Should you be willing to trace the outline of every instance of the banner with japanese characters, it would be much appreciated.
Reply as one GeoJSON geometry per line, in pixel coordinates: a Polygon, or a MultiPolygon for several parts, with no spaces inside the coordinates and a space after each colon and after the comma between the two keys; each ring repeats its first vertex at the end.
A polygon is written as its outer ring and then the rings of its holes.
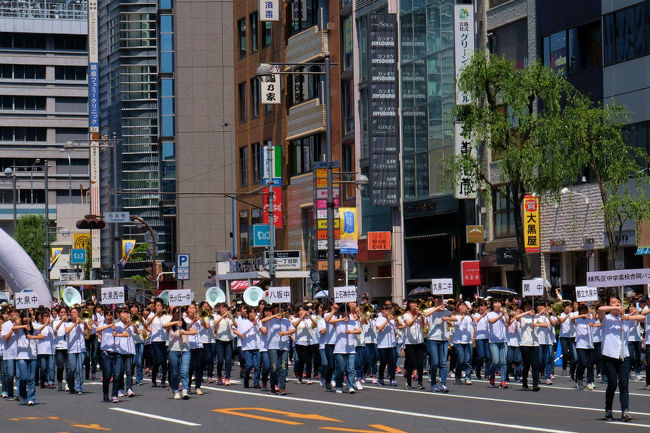
{"type": "Polygon", "coordinates": [[[178,306],[183,306],[190,305],[193,299],[192,289],[180,289],[176,290],[168,290],[169,300],[169,306],[173,307],[178,306]]]}
{"type": "MultiPolygon", "coordinates": [[[[474,52],[474,42],[475,38],[474,33],[474,14],[473,5],[469,4],[459,4],[454,6],[454,36],[455,42],[454,46],[455,56],[455,64],[456,80],[457,84],[463,70],[469,63],[474,52]]],[[[456,88],[456,105],[468,104],[470,102],[468,94],[461,92],[456,88]]]]}
{"type": "Polygon", "coordinates": [[[583,302],[598,301],[598,287],[580,286],[576,286],[576,302],[583,302]]]}
{"type": "Polygon", "coordinates": [[[621,269],[623,270],[607,271],[587,272],[587,285],[595,287],[608,287],[629,286],[650,284],[650,269],[621,269]]]}
{"type": "Polygon", "coordinates": [[[110,304],[123,304],[125,301],[125,295],[124,286],[118,287],[101,287],[101,296],[100,303],[105,305],[110,304]]]}
{"type": "Polygon", "coordinates": [[[522,296],[543,296],[544,292],[544,288],[543,283],[545,282],[541,279],[531,279],[529,280],[522,280],[522,296]]]}
{"type": "Polygon", "coordinates": [[[523,202],[523,226],[525,251],[528,253],[539,253],[540,249],[539,218],[540,218],[539,197],[531,195],[525,195],[523,202]]]}
{"type": "Polygon", "coordinates": [[[441,279],[431,279],[432,293],[434,295],[440,295],[453,294],[453,279],[449,278],[445,278],[441,279]]]}
{"type": "MultiPolygon", "coordinates": [[[[14,294],[14,305],[16,309],[21,309],[38,308],[41,304],[40,299],[37,292],[19,292],[14,294]]],[[[49,305],[45,305],[43,306],[49,307],[49,305]]]]}
{"type": "Polygon", "coordinates": [[[271,304],[291,303],[291,288],[288,286],[283,286],[281,287],[269,287],[265,294],[271,304]]]}
{"type": "Polygon", "coordinates": [[[259,8],[260,12],[259,21],[280,21],[280,15],[279,0],[260,0],[259,8]]]}
{"type": "MultiPolygon", "coordinates": [[[[457,158],[462,156],[477,160],[477,155],[476,148],[471,140],[462,136],[463,128],[463,123],[454,123],[455,132],[454,153],[457,158]]],[[[477,189],[475,184],[472,180],[471,173],[461,172],[455,189],[454,196],[457,199],[475,199],[477,195],[476,193],[477,189]]]]}
{"type": "Polygon", "coordinates": [[[356,286],[344,286],[342,287],[334,287],[334,302],[338,303],[357,302],[357,297],[356,286]]]}
{"type": "Polygon", "coordinates": [[[271,75],[260,79],[261,93],[261,104],[281,104],[281,83],[280,74],[275,73],[271,75]]]}

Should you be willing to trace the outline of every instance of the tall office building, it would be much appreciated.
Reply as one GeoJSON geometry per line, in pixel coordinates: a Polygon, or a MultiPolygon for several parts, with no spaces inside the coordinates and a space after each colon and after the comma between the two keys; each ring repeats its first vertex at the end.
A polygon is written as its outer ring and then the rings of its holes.
{"type": "MultiPolygon", "coordinates": [[[[13,1],[5,0],[0,3],[0,173],[11,167],[16,177],[16,208],[18,217],[28,214],[45,214],[45,188],[42,164],[47,160],[49,180],[48,191],[49,206],[48,213],[50,220],[56,220],[59,206],[71,203],[88,203],[88,150],[63,150],[64,144],[69,141],[88,139],[87,22],[87,2],[48,0],[13,1]]],[[[14,194],[11,177],[0,176],[0,227],[12,233],[14,194]]]]}

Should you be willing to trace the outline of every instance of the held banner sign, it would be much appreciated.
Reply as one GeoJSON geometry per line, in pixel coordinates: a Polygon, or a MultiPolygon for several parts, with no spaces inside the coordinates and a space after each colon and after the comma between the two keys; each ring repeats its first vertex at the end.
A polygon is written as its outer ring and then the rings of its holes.
{"type": "Polygon", "coordinates": [[[540,248],[539,219],[540,215],[539,204],[539,197],[526,194],[524,198],[523,203],[523,223],[525,252],[530,253],[540,253],[540,248]]]}
{"type": "Polygon", "coordinates": [[[453,280],[450,278],[446,278],[442,279],[432,279],[432,295],[438,295],[453,294],[453,280]]]}
{"type": "Polygon", "coordinates": [[[576,302],[583,302],[598,301],[598,287],[580,286],[576,286],[576,302]]]}
{"type": "Polygon", "coordinates": [[[356,286],[344,286],[342,287],[334,287],[334,301],[337,303],[356,302],[357,300],[356,286]]]}
{"type": "Polygon", "coordinates": [[[532,279],[530,280],[522,280],[522,296],[543,296],[544,289],[543,284],[543,279],[532,279]]]}
{"type": "Polygon", "coordinates": [[[169,298],[169,306],[175,307],[176,306],[183,306],[190,305],[193,299],[192,290],[190,289],[180,289],[176,290],[168,290],[169,298]]]}
{"type": "Polygon", "coordinates": [[[125,300],[124,286],[118,287],[101,287],[101,296],[100,303],[104,305],[111,304],[123,304],[125,300]]]}
{"type": "Polygon", "coordinates": [[[20,309],[37,308],[41,305],[38,293],[34,292],[26,292],[22,291],[24,292],[19,292],[14,295],[14,303],[16,309],[20,309]]]}
{"type": "Polygon", "coordinates": [[[291,288],[288,286],[284,286],[280,287],[269,287],[267,291],[265,296],[269,298],[270,303],[275,304],[287,303],[291,303],[291,288]]]}

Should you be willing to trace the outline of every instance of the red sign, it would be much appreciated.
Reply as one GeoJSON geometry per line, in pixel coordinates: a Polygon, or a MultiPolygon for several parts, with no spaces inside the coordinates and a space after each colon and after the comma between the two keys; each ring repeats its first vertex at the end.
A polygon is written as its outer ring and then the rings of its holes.
{"type": "Polygon", "coordinates": [[[391,232],[387,231],[380,232],[367,232],[368,240],[368,250],[372,251],[391,250],[391,232]]]}
{"type": "Polygon", "coordinates": [[[480,262],[477,260],[473,260],[471,261],[461,261],[461,266],[462,286],[477,286],[481,284],[480,267],[480,262]]]}
{"type": "MultiPolygon", "coordinates": [[[[273,189],[274,207],[274,224],[276,228],[283,228],[282,201],[282,189],[278,187],[273,189]]],[[[269,196],[268,192],[268,187],[263,187],[263,210],[264,208],[263,216],[263,223],[268,225],[269,219],[269,211],[268,200],[269,196]]]]}

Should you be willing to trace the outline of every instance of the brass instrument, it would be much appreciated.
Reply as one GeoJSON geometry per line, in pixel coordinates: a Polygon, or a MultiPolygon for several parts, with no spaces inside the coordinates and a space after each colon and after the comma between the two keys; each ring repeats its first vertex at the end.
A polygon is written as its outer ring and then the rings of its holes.
{"type": "Polygon", "coordinates": [[[87,323],[91,321],[92,317],[92,313],[90,309],[86,308],[83,308],[85,309],[82,309],[79,315],[81,321],[85,323],[87,323]]]}
{"type": "Polygon", "coordinates": [[[199,314],[199,318],[207,323],[211,318],[212,320],[213,316],[210,310],[206,308],[203,308],[199,314]]]}
{"type": "Polygon", "coordinates": [[[395,306],[392,311],[392,316],[397,320],[401,319],[405,312],[404,309],[398,306],[395,306]]]}
{"type": "Polygon", "coordinates": [[[369,318],[373,315],[375,314],[375,309],[372,305],[368,304],[365,304],[361,306],[360,310],[363,315],[367,318],[369,318]]]}
{"type": "Polygon", "coordinates": [[[132,324],[136,326],[139,326],[142,322],[142,315],[138,313],[131,314],[129,319],[132,324]]]}
{"type": "Polygon", "coordinates": [[[147,331],[145,330],[147,329],[143,329],[141,334],[141,338],[144,340],[147,340],[149,337],[149,335],[147,331]]]}
{"type": "Polygon", "coordinates": [[[285,311],[282,312],[282,318],[287,319],[288,319],[290,315],[289,316],[289,312],[285,310],[285,311]]]}
{"type": "Polygon", "coordinates": [[[431,307],[432,305],[431,301],[428,301],[428,302],[421,299],[420,298],[418,305],[418,309],[422,312],[427,309],[431,307]]]}

